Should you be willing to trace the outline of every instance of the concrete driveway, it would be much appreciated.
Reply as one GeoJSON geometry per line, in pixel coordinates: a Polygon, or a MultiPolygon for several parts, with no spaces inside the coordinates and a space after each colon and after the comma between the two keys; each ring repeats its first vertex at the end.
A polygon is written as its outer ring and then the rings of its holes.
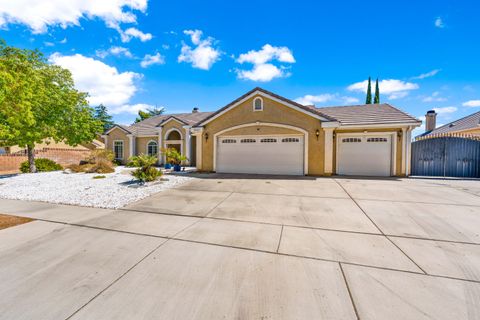
{"type": "Polygon", "coordinates": [[[177,188],[160,193],[116,211],[7,200],[0,200],[0,212],[36,218],[33,222],[0,231],[0,307],[2,319],[356,319],[480,319],[480,181],[404,179],[295,178],[215,175],[203,175],[177,188]]]}

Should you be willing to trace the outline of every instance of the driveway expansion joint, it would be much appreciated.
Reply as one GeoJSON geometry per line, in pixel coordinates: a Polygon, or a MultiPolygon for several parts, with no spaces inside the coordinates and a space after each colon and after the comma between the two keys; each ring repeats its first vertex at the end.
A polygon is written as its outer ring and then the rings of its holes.
{"type": "Polygon", "coordinates": [[[338,264],[347,290],[353,307],[357,320],[359,320],[360,319],[358,311],[355,303],[353,298],[353,294],[352,293],[346,277],[344,270],[342,266],[342,263],[339,262],[338,264]]]}

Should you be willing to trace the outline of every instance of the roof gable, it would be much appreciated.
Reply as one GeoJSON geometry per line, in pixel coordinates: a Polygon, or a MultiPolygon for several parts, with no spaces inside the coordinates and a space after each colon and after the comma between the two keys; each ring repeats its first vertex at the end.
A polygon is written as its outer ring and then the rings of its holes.
{"type": "Polygon", "coordinates": [[[201,121],[195,124],[195,126],[202,126],[222,115],[228,111],[238,106],[249,99],[255,96],[259,96],[268,98],[281,104],[306,114],[323,121],[335,121],[335,120],[324,114],[319,111],[315,110],[283,97],[261,88],[258,87],[253,89],[248,92],[225,106],[212,114],[201,121]]]}

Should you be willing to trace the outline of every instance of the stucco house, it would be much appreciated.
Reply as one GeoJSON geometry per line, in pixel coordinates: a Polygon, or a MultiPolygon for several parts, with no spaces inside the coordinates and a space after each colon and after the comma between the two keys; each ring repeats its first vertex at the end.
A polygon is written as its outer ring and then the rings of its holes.
{"type": "Polygon", "coordinates": [[[413,129],[421,125],[421,121],[388,104],[378,104],[317,108],[313,106],[305,106],[261,88],[255,88],[222,108],[215,112],[199,112],[196,108],[191,113],[164,115],[153,117],[131,126],[115,126],[104,134],[107,148],[113,150],[117,159],[124,162],[131,156],[142,153],[157,155],[159,164],[163,164],[165,160],[158,151],[164,147],[174,147],[178,149],[201,171],[228,173],[277,174],[300,175],[326,175],[405,176],[409,174],[411,135],[413,129]]]}
{"type": "Polygon", "coordinates": [[[437,128],[436,125],[436,120],[437,114],[435,110],[431,110],[426,113],[425,118],[425,133],[419,136],[420,137],[424,138],[440,136],[452,136],[456,135],[475,136],[480,136],[480,111],[459,119],[453,121],[437,128]]]}

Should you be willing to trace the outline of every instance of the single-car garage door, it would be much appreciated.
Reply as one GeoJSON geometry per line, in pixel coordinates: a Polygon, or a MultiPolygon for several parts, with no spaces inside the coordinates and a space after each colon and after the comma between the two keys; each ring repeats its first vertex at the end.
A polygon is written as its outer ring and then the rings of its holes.
{"type": "Polygon", "coordinates": [[[342,135],[338,137],[337,152],[337,174],[342,175],[386,176],[391,176],[392,172],[392,142],[391,135],[354,135],[350,136],[346,135],[342,135]]]}
{"type": "Polygon", "coordinates": [[[304,141],[303,136],[233,136],[231,137],[217,137],[216,172],[225,173],[275,174],[296,175],[304,175],[304,141]]]}

